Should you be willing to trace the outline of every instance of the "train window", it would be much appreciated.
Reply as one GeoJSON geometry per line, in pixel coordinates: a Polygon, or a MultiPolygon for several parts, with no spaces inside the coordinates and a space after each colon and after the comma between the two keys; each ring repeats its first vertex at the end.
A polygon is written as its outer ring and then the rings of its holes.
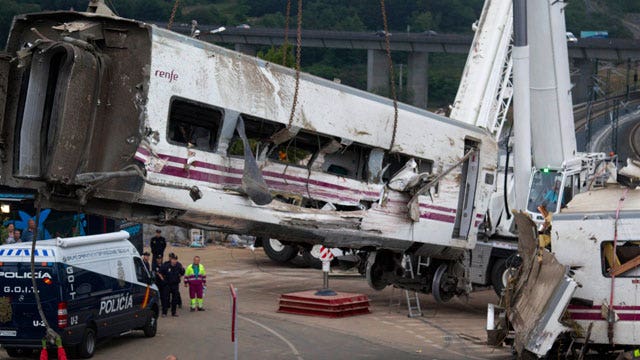
{"type": "Polygon", "coordinates": [[[174,98],[171,103],[169,116],[168,129],[168,136],[169,142],[194,148],[207,151],[214,151],[216,144],[218,135],[224,114],[221,110],[206,104],[179,98],[174,98]]]}
{"type": "Polygon", "coordinates": [[[413,158],[417,164],[417,173],[431,173],[432,171],[433,161],[410,156],[408,155],[397,153],[387,153],[384,158],[383,163],[383,169],[388,166],[388,168],[383,175],[382,178],[384,182],[388,182],[396,173],[404,167],[407,162],[413,158]]]}
{"type": "Polygon", "coordinates": [[[372,148],[368,146],[354,143],[344,147],[340,150],[330,154],[325,155],[322,170],[327,173],[358,180],[366,180],[366,174],[368,158],[372,148]]]}
{"type": "Polygon", "coordinates": [[[300,130],[295,137],[279,145],[270,152],[269,158],[276,161],[298,166],[308,166],[312,159],[319,162],[324,161],[324,157],[319,154],[320,150],[332,142],[332,138],[303,130],[300,130]]]}
{"type": "Polygon", "coordinates": [[[640,257],[640,241],[618,241],[615,248],[615,257],[614,254],[614,250],[613,241],[603,241],[601,244],[601,255],[602,273],[604,277],[611,277],[610,269],[615,268],[618,270],[615,276],[618,277],[640,277],[640,268],[637,264],[637,258],[640,257]]]}
{"type": "MultiPolygon", "coordinates": [[[[245,127],[245,133],[249,141],[253,153],[257,158],[256,149],[261,153],[265,147],[271,144],[271,136],[285,127],[285,125],[283,124],[244,114],[241,114],[245,127]]],[[[243,143],[242,141],[236,132],[229,145],[228,155],[233,156],[244,156],[243,143]]]]}

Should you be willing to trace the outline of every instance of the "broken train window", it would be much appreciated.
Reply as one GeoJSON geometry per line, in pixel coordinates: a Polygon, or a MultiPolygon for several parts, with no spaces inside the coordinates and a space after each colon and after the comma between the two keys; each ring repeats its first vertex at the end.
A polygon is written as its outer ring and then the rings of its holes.
{"type": "Polygon", "coordinates": [[[602,273],[604,277],[611,277],[611,272],[616,271],[616,277],[640,277],[640,241],[622,241],[618,240],[614,257],[614,252],[613,241],[603,241],[601,245],[601,251],[602,273]]]}
{"type": "MultiPolygon", "coordinates": [[[[256,117],[244,114],[241,114],[245,128],[245,133],[249,141],[251,149],[255,157],[259,160],[261,159],[259,155],[266,151],[268,151],[272,144],[271,137],[272,135],[285,128],[284,124],[279,123],[256,117]]],[[[230,143],[228,151],[228,156],[243,156],[244,153],[242,140],[236,132],[230,143]]]]}
{"type": "MultiPolygon", "coordinates": [[[[278,145],[270,152],[269,157],[272,160],[296,166],[301,166],[306,167],[312,163],[318,164],[324,162],[324,153],[330,144],[337,143],[333,138],[304,130],[300,130],[293,138],[278,145]]],[[[339,145],[330,151],[334,151],[340,149],[339,145]]]]}
{"type": "Polygon", "coordinates": [[[325,155],[321,170],[327,173],[358,180],[366,180],[367,162],[372,148],[361,144],[353,143],[349,145],[343,145],[342,149],[332,153],[325,155]]]}
{"type": "Polygon", "coordinates": [[[214,151],[216,146],[219,131],[224,114],[221,110],[209,105],[181,98],[173,98],[170,107],[168,127],[168,136],[169,142],[189,147],[207,151],[214,151]]]}
{"type": "Polygon", "coordinates": [[[431,173],[432,171],[433,161],[410,156],[408,155],[397,153],[386,153],[384,157],[383,164],[383,169],[388,166],[381,179],[385,182],[389,182],[393,177],[396,174],[413,158],[417,165],[417,174],[426,173],[431,173]]]}

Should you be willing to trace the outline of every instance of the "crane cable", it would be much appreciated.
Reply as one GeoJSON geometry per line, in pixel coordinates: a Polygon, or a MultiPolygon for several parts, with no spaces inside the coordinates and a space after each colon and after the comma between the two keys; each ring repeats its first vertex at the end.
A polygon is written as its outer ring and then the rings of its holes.
{"type": "Polygon", "coordinates": [[[295,111],[298,103],[298,99],[300,78],[301,47],[301,36],[302,14],[302,0],[298,0],[297,19],[297,45],[296,52],[295,75],[295,85],[292,106],[288,123],[288,128],[291,128],[295,115],[295,111]]]}
{"type": "Polygon", "coordinates": [[[393,148],[395,144],[397,132],[398,120],[398,107],[396,90],[395,83],[395,78],[390,46],[390,36],[388,26],[388,22],[385,4],[384,0],[380,0],[380,4],[384,28],[385,46],[387,56],[387,60],[389,69],[389,74],[391,89],[391,96],[393,101],[394,111],[394,121],[393,128],[392,137],[389,149],[390,153],[393,153],[393,148]]]}
{"type": "Polygon", "coordinates": [[[170,17],[167,25],[167,29],[170,30],[174,22],[175,17],[179,4],[179,0],[175,0],[170,17]]]}

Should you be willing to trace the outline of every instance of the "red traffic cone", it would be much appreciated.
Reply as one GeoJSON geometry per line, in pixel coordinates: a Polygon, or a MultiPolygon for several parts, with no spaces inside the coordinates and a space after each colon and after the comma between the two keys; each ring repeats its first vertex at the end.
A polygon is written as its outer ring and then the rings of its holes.
{"type": "Polygon", "coordinates": [[[48,355],[47,348],[46,339],[42,339],[42,347],[39,360],[48,360],[48,355]]]}
{"type": "Polygon", "coordinates": [[[62,347],[62,342],[60,337],[59,336],[56,340],[57,350],[57,354],[58,360],[67,360],[66,352],[65,351],[63,345],[62,347]]]}

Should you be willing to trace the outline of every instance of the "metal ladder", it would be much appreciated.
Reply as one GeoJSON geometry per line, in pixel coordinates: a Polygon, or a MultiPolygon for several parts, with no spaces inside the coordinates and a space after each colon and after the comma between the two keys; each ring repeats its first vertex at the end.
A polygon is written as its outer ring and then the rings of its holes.
{"type": "MultiPolygon", "coordinates": [[[[419,295],[417,291],[413,291],[405,290],[405,296],[408,309],[408,318],[420,317],[423,316],[420,303],[419,295]]],[[[403,260],[404,264],[405,272],[410,274],[411,279],[415,279],[415,275],[410,255],[405,254],[403,260]]],[[[421,265],[421,257],[418,257],[418,273],[421,265]]]]}

